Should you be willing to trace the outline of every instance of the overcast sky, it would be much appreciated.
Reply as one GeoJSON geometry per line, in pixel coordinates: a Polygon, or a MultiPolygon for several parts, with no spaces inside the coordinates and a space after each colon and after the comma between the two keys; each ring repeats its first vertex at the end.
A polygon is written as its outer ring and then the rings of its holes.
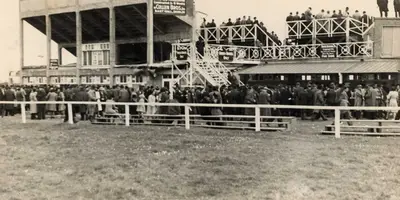
{"type": "MultiPolygon", "coordinates": [[[[208,19],[214,19],[218,25],[229,18],[235,19],[243,15],[256,17],[266,25],[269,31],[274,30],[282,40],[285,35],[285,17],[291,12],[304,12],[308,6],[312,7],[315,14],[322,9],[329,10],[344,10],[345,7],[349,7],[352,14],[357,8],[360,12],[364,11],[376,17],[379,13],[375,0],[196,0],[196,9],[208,14],[208,19]]],[[[6,0],[2,7],[0,14],[0,21],[2,25],[0,28],[1,38],[0,53],[3,66],[0,71],[0,81],[7,80],[9,71],[15,70],[19,70],[19,25],[18,21],[19,15],[18,0],[6,0]]],[[[24,27],[25,31],[25,65],[46,65],[46,39],[44,35],[26,23],[24,27]]],[[[66,53],[64,53],[64,62],[75,62],[75,59],[66,53]]],[[[57,54],[57,46],[53,43],[52,52],[52,58],[56,58],[57,54]]],[[[393,10],[393,0],[389,0],[390,17],[394,15],[393,10]]]]}

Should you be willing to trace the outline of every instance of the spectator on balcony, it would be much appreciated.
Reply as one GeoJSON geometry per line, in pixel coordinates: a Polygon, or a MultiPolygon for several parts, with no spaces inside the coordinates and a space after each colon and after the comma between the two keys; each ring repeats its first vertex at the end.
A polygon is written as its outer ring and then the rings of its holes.
{"type": "Polygon", "coordinates": [[[336,10],[333,10],[332,15],[331,17],[334,18],[338,18],[338,13],[337,15],[336,10]]]}
{"type": "Polygon", "coordinates": [[[362,14],[361,20],[362,22],[368,24],[369,26],[370,19],[369,21],[369,17],[366,13],[366,11],[363,11],[363,16],[362,14]]]}
{"type": "Polygon", "coordinates": [[[331,11],[327,11],[324,17],[325,18],[331,18],[332,16],[330,12],[331,11]]]}
{"type": "Polygon", "coordinates": [[[289,16],[286,17],[286,21],[289,22],[293,21],[294,19],[292,12],[290,12],[289,16]]]}
{"type": "Polygon", "coordinates": [[[349,7],[347,7],[346,6],[345,11],[343,14],[344,17],[349,17],[350,15],[349,7]]]}
{"type": "Polygon", "coordinates": [[[306,18],[305,13],[302,13],[302,15],[300,19],[301,20],[306,20],[306,18]]]}
{"type": "Polygon", "coordinates": [[[400,19],[400,0],[394,0],[394,7],[395,15],[396,19],[398,16],[400,19]]]}
{"type": "Polygon", "coordinates": [[[320,19],[324,18],[325,14],[325,10],[323,8],[320,13],[318,13],[315,17],[315,19],[320,19]]]}
{"type": "Polygon", "coordinates": [[[305,20],[310,21],[312,20],[312,8],[310,7],[305,11],[304,15],[305,13],[305,20]]]}
{"type": "Polygon", "coordinates": [[[226,26],[233,26],[233,24],[231,20],[231,18],[229,18],[227,24],[226,22],[226,26]]]}
{"type": "Polygon", "coordinates": [[[250,16],[248,16],[248,19],[246,21],[246,25],[252,25],[253,23],[253,21],[252,21],[250,16]]]}
{"type": "Polygon", "coordinates": [[[357,20],[360,21],[362,20],[362,17],[358,10],[356,10],[352,17],[357,20]]]}
{"type": "Polygon", "coordinates": [[[243,16],[243,17],[241,21],[241,25],[246,25],[247,23],[246,16],[243,16]]]}
{"type": "Polygon", "coordinates": [[[202,28],[206,28],[207,24],[206,20],[207,19],[203,18],[203,21],[200,27],[202,28]]]}
{"type": "Polygon", "coordinates": [[[301,20],[301,17],[299,16],[299,12],[297,11],[295,16],[293,16],[293,21],[297,21],[301,20]]]}
{"type": "Polygon", "coordinates": [[[236,26],[241,25],[241,21],[240,18],[237,18],[235,24],[234,25],[236,26]]]}
{"type": "Polygon", "coordinates": [[[344,16],[342,10],[339,10],[337,18],[343,18],[344,16]]]}
{"type": "Polygon", "coordinates": [[[256,16],[255,18],[254,16],[253,21],[253,25],[259,25],[259,22],[256,16]]]}
{"type": "Polygon", "coordinates": [[[211,23],[207,23],[206,27],[211,28],[215,28],[216,26],[215,20],[213,18],[211,23]]]}
{"type": "Polygon", "coordinates": [[[386,18],[388,17],[388,0],[377,0],[378,8],[379,6],[380,16],[383,17],[383,13],[384,13],[386,18]]]}

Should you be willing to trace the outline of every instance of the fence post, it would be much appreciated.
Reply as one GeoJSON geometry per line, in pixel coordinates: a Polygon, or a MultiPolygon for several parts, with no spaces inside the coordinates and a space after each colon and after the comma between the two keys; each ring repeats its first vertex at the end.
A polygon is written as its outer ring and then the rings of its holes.
{"type": "Polygon", "coordinates": [[[189,111],[190,107],[186,105],[185,106],[185,114],[184,112],[185,116],[185,129],[188,130],[190,129],[190,109],[189,111]]]}
{"type": "Polygon", "coordinates": [[[257,106],[255,108],[255,131],[258,132],[261,130],[260,114],[260,108],[261,107],[257,106]]]}
{"type": "Polygon", "coordinates": [[[71,103],[67,103],[68,117],[68,123],[70,124],[74,124],[74,120],[72,104],[71,103]]]}
{"type": "Polygon", "coordinates": [[[25,103],[21,103],[21,111],[22,123],[26,123],[26,109],[25,108],[26,104],[25,103]]]}
{"type": "Polygon", "coordinates": [[[125,126],[130,126],[130,114],[129,105],[125,105],[125,126]]]}
{"type": "Polygon", "coordinates": [[[340,128],[341,124],[340,123],[340,110],[339,108],[335,108],[335,118],[334,122],[335,128],[335,138],[340,138],[340,130],[341,132],[340,128]]]}

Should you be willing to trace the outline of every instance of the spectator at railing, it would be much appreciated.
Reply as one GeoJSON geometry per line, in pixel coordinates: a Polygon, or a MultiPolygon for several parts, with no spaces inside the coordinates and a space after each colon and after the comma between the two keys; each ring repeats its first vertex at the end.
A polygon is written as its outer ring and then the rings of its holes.
{"type": "Polygon", "coordinates": [[[360,21],[362,20],[362,17],[358,10],[356,10],[352,17],[357,20],[360,21]]]}

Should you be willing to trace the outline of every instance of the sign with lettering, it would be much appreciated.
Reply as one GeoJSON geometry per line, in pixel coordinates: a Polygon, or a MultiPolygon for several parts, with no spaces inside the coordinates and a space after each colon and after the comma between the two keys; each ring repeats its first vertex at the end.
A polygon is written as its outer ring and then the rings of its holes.
{"type": "Polygon", "coordinates": [[[234,57],[234,52],[232,50],[228,50],[228,49],[226,50],[222,50],[218,52],[219,61],[233,61],[234,57]]]}
{"type": "Polygon", "coordinates": [[[176,51],[176,60],[187,60],[188,58],[188,47],[186,46],[177,46],[176,51]]]}
{"type": "Polygon", "coordinates": [[[59,66],[59,62],[58,59],[50,59],[50,64],[49,68],[53,70],[57,70],[59,66]]]}
{"type": "Polygon", "coordinates": [[[153,2],[154,8],[154,14],[174,15],[186,15],[186,0],[154,0],[154,4],[153,2]]]}
{"type": "Polygon", "coordinates": [[[323,44],[322,46],[321,44],[321,58],[336,58],[337,56],[337,47],[334,45],[327,44],[323,44]]]}

